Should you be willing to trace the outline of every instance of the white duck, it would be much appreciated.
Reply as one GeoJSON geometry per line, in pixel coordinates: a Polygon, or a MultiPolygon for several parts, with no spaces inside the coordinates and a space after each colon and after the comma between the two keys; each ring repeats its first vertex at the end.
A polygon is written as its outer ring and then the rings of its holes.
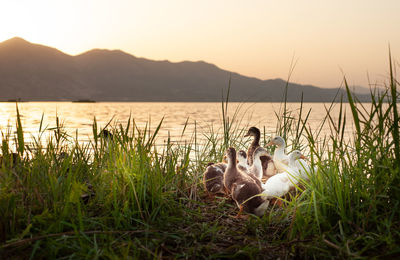
{"type": "Polygon", "coordinates": [[[285,149],[286,145],[285,141],[282,137],[278,136],[274,137],[267,145],[268,146],[276,145],[277,146],[274,153],[273,158],[275,165],[276,168],[278,172],[281,172],[285,170],[284,166],[282,164],[288,165],[289,163],[289,157],[286,153],[285,155],[285,149]]]}
{"type": "Polygon", "coordinates": [[[284,166],[285,171],[277,174],[268,179],[265,184],[262,185],[263,193],[266,197],[266,199],[270,199],[283,196],[288,192],[289,192],[290,188],[297,184],[300,176],[300,170],[296,166],[296,160],[301,158],[305,159],[301,152],[296,150],[291,153],[289,157],[289,166],[284,166]]]}

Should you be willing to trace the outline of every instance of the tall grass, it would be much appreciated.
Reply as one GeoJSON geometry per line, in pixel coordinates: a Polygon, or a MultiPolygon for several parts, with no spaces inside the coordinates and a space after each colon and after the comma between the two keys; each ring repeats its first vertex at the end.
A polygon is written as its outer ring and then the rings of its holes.
{"type": "MultiPolygon", "coordinates": [[[[149,134],[149,128],[139,129],[130,119],[127,128],[114,128],[112,141],[99,137],[96,120],[93,125],[94,141],[85,145],[69,137],[59,123],[46,142],[46,147],[42,147],[40,140],[35,140],[31,146],[24,146],[22,127],[17,107],[17,133],[15,143],[19,154],[12,154],[9,145],[10,137],[3,138],[3,152],[0,176],[0,229],[0,241],[10,243],[35,235],[60,234],[70,231],[77,235],[80,244],[89,239],[84,232],[98,232],[99,234],[117,231],[131,231],[139,226],[146,227],[156,220],[158,216],[173,214],[178,208],[176,200],[178,193],[185,189],[185,175],[176,174],[176,167],[180,162],[180,156],[172,146],[167,146],[161,154],[155,150],[154,141],[161,126],[161,122],[153,133],[149,134]]],[[[58,257],[57,248],[64,246],[47,244],[44,249],[48,257],[58,257]]],[[[39,240],[35,245],[36,249],[41,248],[39,240]]],[[[73,247],[66,250],[73,253],[73,247]]]]}

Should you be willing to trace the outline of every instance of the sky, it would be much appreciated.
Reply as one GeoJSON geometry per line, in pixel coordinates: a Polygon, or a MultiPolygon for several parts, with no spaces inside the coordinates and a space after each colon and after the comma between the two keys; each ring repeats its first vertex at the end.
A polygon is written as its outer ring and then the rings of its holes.
{"type": "Polygon", "coordinates": [[[119,49],[136,56],[157,60],[169,60],[173,62],[202,60],[214,64],[223,69],[262,79],[280,78],[287,79],[291,66],[293,70],[290,80],[297,83],[314,85],[322,87],[340,87],[344,74],[350,84],[366,86],[370,83],[382,83],[388,76],[388,46],[390,45],[393,58],[398,61],[400,57],[400,0],[337,0],[333,1],[315,0],[263,0],[240,1],[234,0],[141,0],[0,0],[0,42],[16,36],[32,42],[54,47],[68,54],[75,55],[94,48],[119,49]]]}

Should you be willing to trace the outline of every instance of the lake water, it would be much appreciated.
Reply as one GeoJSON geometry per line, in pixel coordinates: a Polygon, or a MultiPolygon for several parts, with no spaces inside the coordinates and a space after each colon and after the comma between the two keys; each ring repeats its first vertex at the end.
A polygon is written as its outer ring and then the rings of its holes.
{"type": "MultiPolygon", "coordinates": [[[[78,131],[80,141],[88,141],[92,136],[92,125],[95,117],[99,128],[104,127],[112,118],[111,125],[126,124],[130,116],[134,119],[137,125],[143,129],[148,123],[153,131],[163,117],[164,119],[157,141],[158,145],[163,143],[170,136],[173,141],[182,141],[190,139],[195,128],[202,138],[201,133],[209,132],[211,127],[215,130],[222,130],[222,114],[221,103],[143,103],[137,102],[115,103],[81,103],[59,102],[26,102],[18,104],[26,139],[31,140],[32,136],[37,136],[42,116],[43,115],[43,127],[51,128],[56,126],[57,115],[69,134],[73,136],[78,131]],[[181,134],[187,121],[187,126],[183,138],[181,134]]],[[[256,126],[261,129],[265,129],[266,133],[272,137],[275,133],[277,119],[275,114],[282,110],[282,103],[237,103],[233,102],[228,104],[228,117],[233,118],[236,111],[238,111],[237,124],[242,127],[256,126]]],[[[15,131],[16,119],[16,103],[0,103],[0,130],[4,133],[8,130],[15,131]]],[[[311,129],[317,129],[326,115],[325,107],[329,107],[330,103],[303,103],[303,112],[304,116],[311,109],[311,113],[308,122],[311,129]]],[[[296,115],[299,113],[300,103],[287,103],[288,108],[296,115]]],[[[331,114],[335,116],[339,113],[339,104],[335,104],[331,114]]],[[[351,117],[349,108],[346,104],[347,119],[351,117]]],[[[330,132],[329,127],[326,123],[323,131],[330,132]]],[[[353,130],[350,125],[346,131],[351,134],[353,130]]]]}

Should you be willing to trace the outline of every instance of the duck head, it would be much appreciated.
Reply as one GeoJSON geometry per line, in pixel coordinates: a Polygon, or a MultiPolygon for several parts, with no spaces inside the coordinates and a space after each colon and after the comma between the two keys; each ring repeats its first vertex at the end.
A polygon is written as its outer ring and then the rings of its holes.
{"type": "Polygon", "coordinates": [[[294,161],[298,159],[302,159],[307,160],[307,159],[299,150],[295,150],[291,152],[289,156],[289,160],[294,161]]]}
{"type": "Polygon", "coordinates": [[[229,147],[226,152],[226,156],[228,163],[228,164],[235,163],[236,165],[236,157],[237,157],[235,148],[231,147],[229,147]]]}
{"type": "Polygon", "coordinates": [[[260,136],[260,130],[256,127],[250,127],[248,131],[244,136],[244,137],[251,136],[260,136]]]}
{"type": "Polygon", "coordinates": [[[277,136],[273,138],[267,145],[268,146],[276,145],[276,146],[280,147],[284,146],[283,147],[285,146],[285,142],[283,138],[279,136],[277,136]]]}

